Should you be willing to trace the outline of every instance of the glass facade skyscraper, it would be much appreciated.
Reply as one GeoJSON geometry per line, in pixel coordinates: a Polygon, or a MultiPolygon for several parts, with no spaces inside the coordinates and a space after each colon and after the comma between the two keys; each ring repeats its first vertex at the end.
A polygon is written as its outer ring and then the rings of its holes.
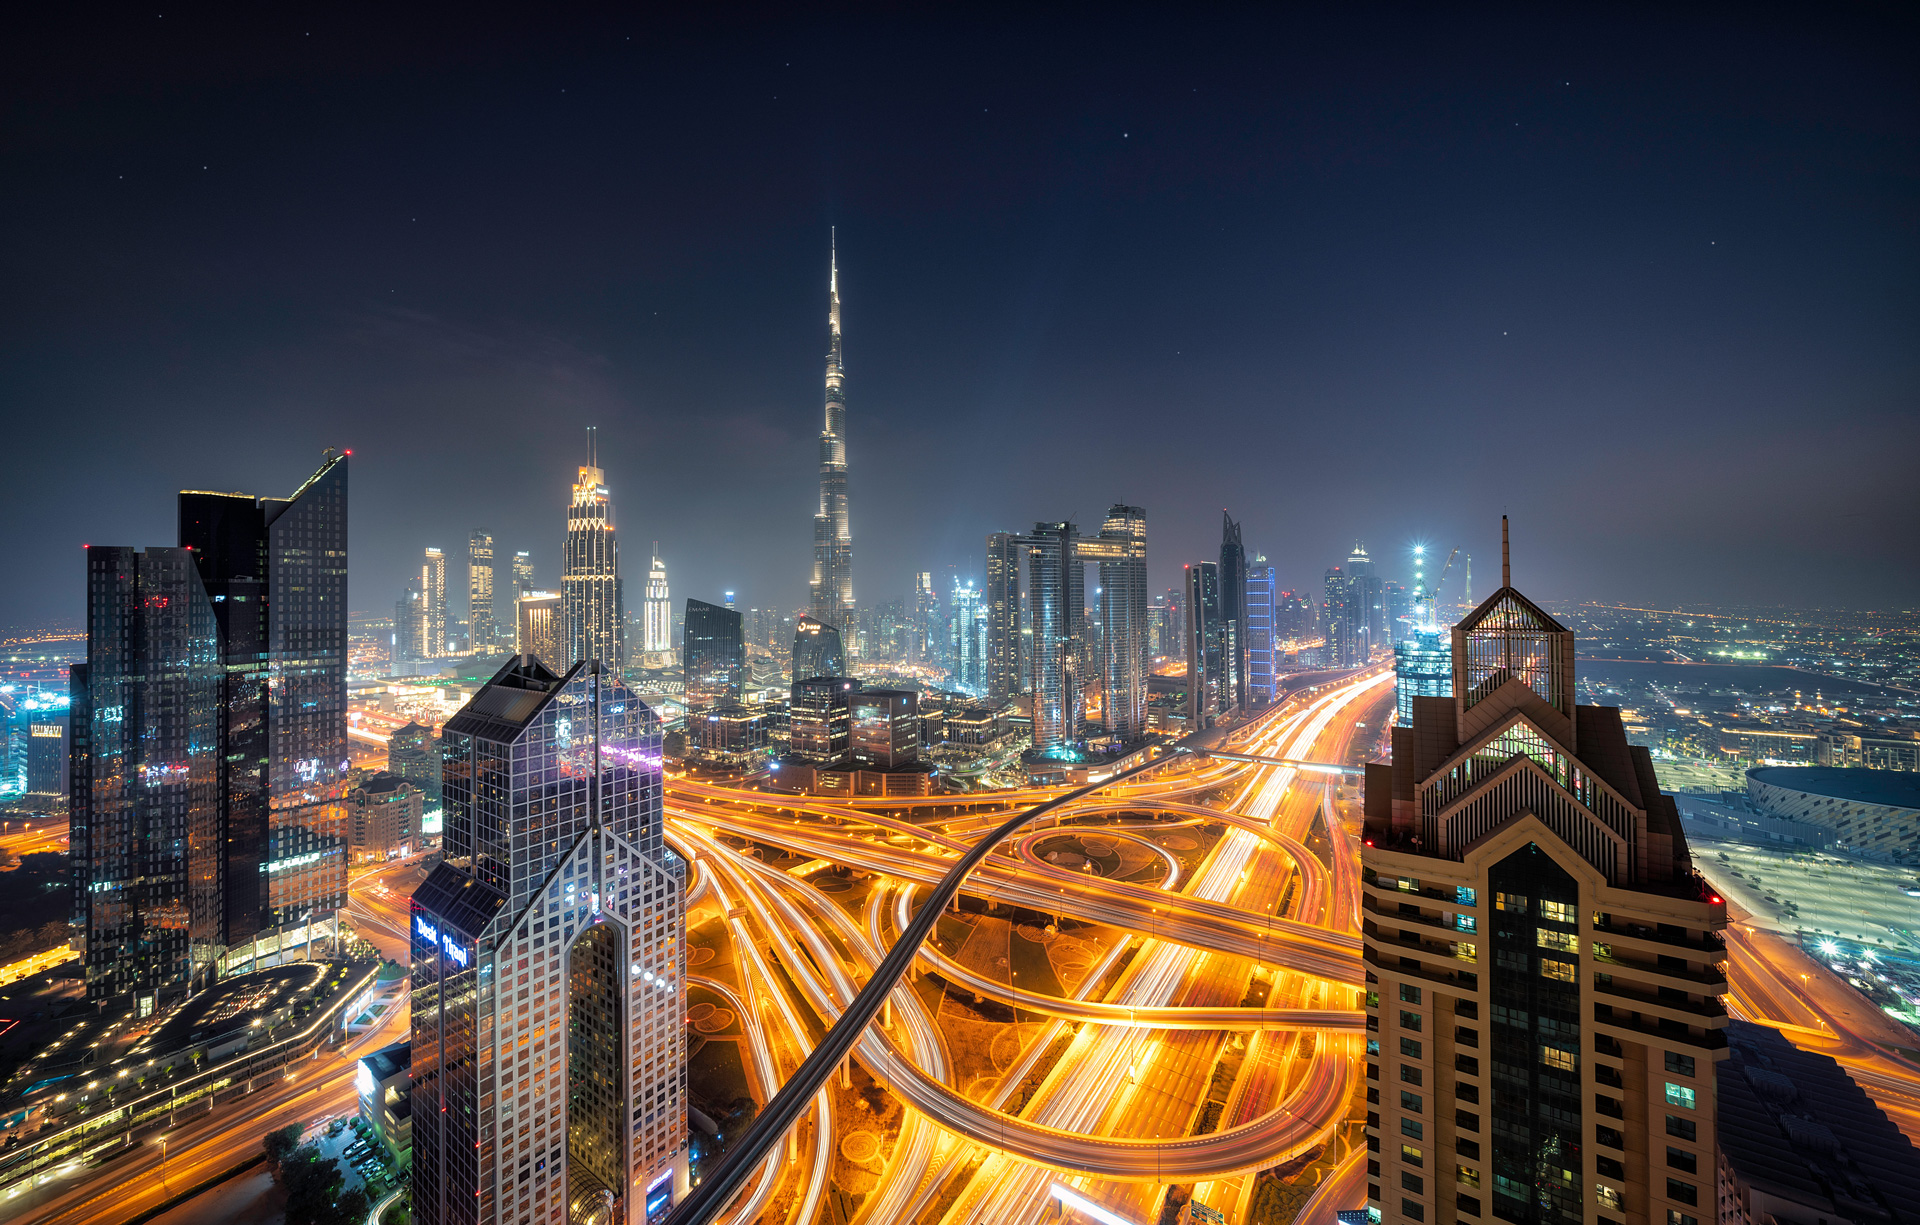
{"type": "Polygon", "coordinates": [[[1028,597],[1032,623],[1032,743],[1036,755],[1066,755],[1073,752],[1083,713],[1083,696],[1079,669],[1083,643],[1084,571],[1077,550],[1077,533],[1074,523],[1062,522],[1036,523],[1032,534],[1021,541],[1027,556],[1028,597]]]}
{"type": "Polygon", "coordinates": [[[1017,535],[999,531],[986,538],[986,574],[984,601],[987,618],[987,697],[996,708],[1003,705],[1026,689],[1021,621],[1021,580],[1022,552],[1017,535]]]}
{"type": "Polygon", "coordinates": [[[1184,622],[1186,638],[1188,717],[1191,730],[1202,730],[1230,708],[1232,687],[1229,662],[1233,644],[1229,633],[1230,627],[1223,617],[1219,568],[1215,562],[1190,563],[1185,570],[1184,622]]]}
{"type": "Polygon", "coordinates": [[[950,598],[947,631],[947,659],[953,687],[977,697],[986,693],[988,653],[988,614],[983,591],[970,580],[963,582],[956,577],[950,598]]]}
{"type": "Polygon", "coordinates": [[[479,1225],[483,1222],[656,1221],[687,1186],[686,1141],[684,863],[663,844],[660,725],[654,713],[600,664],[577,662],[563,677],[524,657],[503,668],[445,727],[445,858],[411,897],[413,1216],[424,1225],[479,1225]]]}
{"type": "Polygon", "coordinates": [[[269,928],[327,920],[346,900],[344,781],[350,764],[346,732],[347,458],[329,451],[323,466],[288,499],[185,490],[179,498],[179,549],[89,549],[88,661],[73,672],[72,849],[77,917],[89,934],[88,989],[92,998],[170,987],[269,928]]]}
{"type": "Polygon", "coordinates": [[[1265,706],[1277,698],[1279,653],[1276,649],[1275,616],[1275,601],[1277,593],[1276,570],[1263,556],[1256,556],[1247,573],[1245,612],[1247,648],[1248,695],[1253,706],[1265,706]]]}
{"type": "Polygon", "coordinates": [[[1447,640],[1439,630],[1423,627],[1395,644],[1396,704],[1398,722],[1404,726],[1413,723],[1413,699],[1420,696],[1443,697],[1451,695],[1451,652],[1447,640]]]}
{"type": "Polygon", "coordinates": [[[740,701],[746,682],[746,650],[742,615],[735,610],[688,598],[685,608],[682,656],[684,666],[685,700],[688,713],[740,701]]]}
{"type": "Polygon", "coordinates": [[[818,676],[842,676],[846,671],[845,657],[838,631],[809,617],[801,617],[796,623],[791,655],[791,677],[794,684],[818,676]]]}
{"type": "Polygon", "coordinates": [[[1079,557],[1098,562],[1099,651],[1104,708],[1103,721],[1109,734],[1121,743],[1143,739],[1148,727],[1148,677],[1150,673],[1149,611],[1145,511],[1141,507],[1116,504],[1110,508],[1098,538],[1077,541],[1079,557]]]}
{"type": "Polygon", "coordinates": [[[846,403],[836,251],[830,259],[829,341],[825,378],[824,420],[819,439],[819,500],[813,526],[813,567],[810,585],[810,614],[814,620],[838,630],[845,645],[856,631],[852,568],[853,550],[849,518],[846,437],[846,403]]]}
{"type": "Polygon", "coordinates": [[[1244,712],[1249,706],[1248,652],[1250,644],[1245,609],[1246,600],[1247,564],[1240,525],[1223,511],[1223,522],[1219,577],[1220,591],[1220,612],[1226,649],[1223,701],[1227,708],[1244,712]]]}

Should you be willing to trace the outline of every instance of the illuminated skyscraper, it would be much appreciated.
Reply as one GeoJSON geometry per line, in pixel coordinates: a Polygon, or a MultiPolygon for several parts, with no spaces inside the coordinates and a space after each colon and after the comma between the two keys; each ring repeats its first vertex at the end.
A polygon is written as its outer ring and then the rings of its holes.
{"type": "Polygon", "coordinates": [[[1575,636],[1516,590],[1503,572],[1503,586],[1452,630],[1452,697],[1414,696],[1411,726],[1393,728],[1392,763],[1367,766],[1362,866],[1367,1023],[1368,1181],[1372,1212],[1385,1224],[1506,1221],[1529,1225],[1695,1224],[1716,1219],[1715,1063],[1726,1056],[1724,903],[1694,870],[1674,800],[1661,793],[1647,748],[1629,745],[1617,708],[1575,705],[1575,636]]]}
{"type": "Polygon", "coordinates": [[[1275,602],[1277,591],[1275,568],[1262,556],[1256,556],[1248,571],[1245,610],[1249,699],[1254,706],[1262,706],[1273,702],[1277,695],[1277,653],[1275,649],[1275,602]]]}
{"type": "Polygon", "coordinates": [[[1098,643],[1106,730],[1123,743],[1143,738],[1148,726],[1148,676],[1150,671],[1145,509],[1118,503],[1110,508],[1098,538],[1077,541],[1077,556],[1098,563],[1098,643]]]}
{"type": "Polygon", "coordinates": [[[1191,563],[1185,568],[1186,589],[1184,602],[1186,641],[1188,716],[1192,731],[1211,726],[1217,717],[1231,708],[1232,692],[1229,660],[1231,647],[1229,626],[1222,613],[1219,566],[1212,562],[1191,563]]]}
{"type": "Polygon", "coordinates": [[[1226,689],[1223,699],[1229,708],[1243,712],[1249,707],[1248,668],[1249,638],[1245,611],[1246,599],[1247,565],[1240,525],[1223,511],[1223,529],[1220,556],[1220,613],[1225,629],[1227,674],[1222,678],[1226,689]]]}
{"type": "Polygon", "coordinates": [[[558,676],[524,656],[509,663],[445,726],[444,858],[412,896],[412,1218],[426,1225],[657,1221],[688,1184],[686,1141],[684,863],[663,844],[660,726],[653,712],[598,663],[580,662],[558,676]]]}
{"type": "Polygon", "coordinates": [[[963,582],[956,576],[949,603],[948,640],[948,658],[953,686],[969,694],[979,696],[985,693],[988,643],[988,619],[982,591],[970,580],[963,582]]]}
{"type": "Polygon", "coordinates": [[[844,651],[838,631],[809,617],[802,617],[796,622],[791,655],[791,673],[794,684],[818,676],[841,676],[846,672],[844,651]]]}
{"type": "Polygon", "coordinates": [[[1077,530],[1071,522],[1036,523],[1032,534],[1020,539],[1027,558],[1028,587],[1033,634],[1031,664],[1033,750],[1036,754],[1062,756],[1072,753],[1084,711],[1084,696],[1079,667],[1083,641],[1084,597],[1084,569],[1077,551],[1077,530]]]}
{"type": "Polygon", "coordinates": [[[441,548],[429,547],[425,551],[421,575],[423,620],[423,658],[437,658],[448,653],[448,621],[445,556],[441,548]]]}
{"type": "Polygon", "coordinates": [[[845,398],[840,304],[837,287],[837,254],[830,261],[830,343],[825,376],[825,418],[819,445],[819,508],[814,520],[814,562],[810,590],[810,613],[814,620],[837,629],[844,639],[853,634],[855,604],[852,579],[852,547],[848,508],[845,398]]]}
{"type": "Polygon", "coordinates": [[[527,595],[534,590],[534,570],[529,551],[517,551],[514,556],[512,566],[515,595],[527,595]]]}
{"type": "Polygon", "coordinates": [[[689,713],[715,706],[737,703],[743,694],[746,678],[746,654],[742,615],[738,611],[694,599],[686,600],[682,651],[685,703],[689,713]]]}
{"type": "Polygon", "coordinates": [[[393,648],[390,662],[394,665],[425,658],[426,629],[420,579],[416,576],[410,580],[400,599],[396,602],[393,635],[393,648]]]}
{"type": "Polygon", "coordinates": [[[89,549],[88,662],[73,669],[71,850],[78,916],[87,930],[89,998],[169,987],[270,928],[327,922],[346,898],[344,779],[350,763],[346,731],[347,457],[328,450],[323,466],[288,499],[184,490],[179,498],[179,549],[89,549]]]}
{"type": "Polygon", "coordinates": [[[672,612],[665,566],[658,554],[658,542],[655,542],[644,598],[643,650],[648,653],[664,653],[672,650],[672,612]]]}
{"type": "Polygon", "coordinates": [[[913,602],[910,617],[908,652],[908,663],[936,663],[941,652],[938,648],[938,603],[930,572],[922,571],[914,574],[913,602]]]}
{"type": "Polygon", "coordinates": [[[568,653],[564,610],[561,597],[555,593],[534,591],[516,599],[516,626],[515,649],[518,654],[535,656],[544,664],[549,660],[556,660],[568,653]]]}
{"type": "Polygon", "coordinates": [[[987,618],[987,697],[996,708],[1026,689],[1022,655],[1023,638],[1021,624],[1021,576],[1022,550],[1017,535],[1000,532],[991,534],[986,538],[986,582],[984,595],[987,618]]]}
{"type": "MultiPolygon", "coordinates": [[[[597,429],[589,429],[590,463],[579,468],[569,512],[561,590],[570,658],[564,666],[583,660],[599,659],[609,670],[617,673],[624,664],[624,612],[617,560],[617,546],[609,492],[597,460],[597,429]]],[[[557,669],[564,665],[549,661],[557,669]]]]}
{"type": "Polygon", "coordinates": [[[468,554],[469,564],[469,628],[471,649],[483,654],[491,653],[495,646],[497,634],[494,612],[494,550],[492,535],[481,530],[470,533],[468,554]]]}

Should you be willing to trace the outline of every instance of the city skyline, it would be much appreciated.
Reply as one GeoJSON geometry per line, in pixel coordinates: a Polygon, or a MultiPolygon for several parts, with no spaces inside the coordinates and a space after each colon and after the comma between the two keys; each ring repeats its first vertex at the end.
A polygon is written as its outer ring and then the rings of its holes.
{"type": "Polygon", "coordinates": [[[9,145],[18,296],[1,377],[23,454],[91,453],[108,479],[76,514],[61,508],[51,473],[28,468],[0,492],[39,583],[0,594],[0,625],[79,618],[80,543],[166,536],[158,504],[178,488],[296,482],[323,445],[357,450],[355,612],[387,608],[428,544],[454,552],[477,527],[535,558],[541,587],[559,587],[560,514],[583,427],[596,426],[629,533],[659,541],[680,594],[803,608],[818,487],[820,296],[830,230],[847,231],[842,299],[856,324],[859,600],[903,596],[917,571],[979,572],[979,540],[1021,515],[1085,521],[1115,498],[1146,507],[1158,526],[1150,582],[1173,587],[1184,562],[1215,556],[1215,517],[1227,506],[1287,589],[1304,589],[1355,536],[1385,559],[1416,539],[1489,557],[1485,523],[1531,494],[1527,534],[1566,543],[1537,570],[1538,597],[1882,607],[1915,601],[1920,548],[1895,526],[1919,513],[1899,460],[1920,446],[1912,413],[1912,177],[1869,168],[1911,166],[1912,89],[1893,72],[1881,18],[1755,20],[1730,47],[1717,24],[1669,15],[1654,39],[1582,39],[1569,20],[1512,32],[1516,54],[1492,50],[1487,27],[1432,14],[1362,58],[1343,19],[1215,19],[1201,48],[1160,46],[1126,22],[1091,39],[1055,85],[1032,69],[1079,30],[1037,21],[1028,47],[977,75],[987,28],[957,19],[849,31],[837,50],[885,67],[853,101],[800,76],[827,34],[773,20],[746,47],[663,60],[644,29],[472,28],[435,53],[404,18],[394,37],[428,58],[399,71],[345,27],[209,27],[187,13],[101,34],[121,50],[121,75],[75,59],[62,17],[42,14],[4,88],[55,137],[84,122],[63,91],[90,90],[89,134],[151,111],[170,134],[157,140],[101,135],[75,160],[22,135],[9,145]],[[1588,441],[1583,421],[1610,421],[1647,449],[1593,438],[1580,480],[1618,489],[1623,513],[1603,524],[1577,513],[1554,472],[1514,470],[1468,440],[1518,430],[1562,451],[1588,441]],[[237,79],[189,49],[224,44],[238,62],[294,42],[317,57],[237,79]],[[698,190],[653,194],[622,169],[662,159],[684,162],[698,190]],[[501,131],[500,105],[526,109],[525,133],[481,157],[458,135],[471,124],[501,131]],[[605,112],[699,114],[709,99],[717,117],[642,135],[605,112]],[[1220,446],[1205,463],[1152,441],[1196,420],[1220,446]],[[1460,497],[1438,501],[1384,472],[1455,475],[1460,497]],[[1335,420],[1374,434],[1362,472],[1344,464],[1335,420]],[[312,209],[371,172],[393,185],[325,214],[312,209]],[[1285,45],[1284,72],[1217,48],[1285,45]],[[1723,149],[1776,141],[1782,156],[1728,164],[1723,149]],[[274,153],[247,135],[250,113],[278,118],[274,153]],[[580,189],[529,196],[527,165],[580,189]],[[337,94],[321,126],[295,81],[337,94]],[[765,191],[740,192],[746,164],[768,166],[765,191]],[[371,169],[341,159],[351,141],[366,142],[371,169]],[[249,217],[233,256],[223,217],[249,217]],[[937,481],[941,513],[916,513],[937,481]]]}

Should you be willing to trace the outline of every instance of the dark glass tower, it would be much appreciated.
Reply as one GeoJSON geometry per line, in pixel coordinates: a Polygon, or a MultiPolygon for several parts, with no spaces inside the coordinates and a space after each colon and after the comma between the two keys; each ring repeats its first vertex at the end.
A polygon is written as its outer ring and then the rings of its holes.
{"type": "Polygon", "coordinates": [[[684,695],[688,712],[739,702],[744,690],[747,672],[743,620],[739,611],[688,598],[686,602],[683,633],[684,695]]]}
{"type": "Polygon", "coordinates": [[[448,723],[444,738],[445,858],[412,897],[413,1212],[422,1225],[534,1221],[654,1221],[654,1201],[677,1198],[687,1187],[684,1032],[685,1013],[684,864],[662,842],[660,724],[652,711],[599,664],[583,661],[559,677],[531,657],[517,656],[448,723]]]}
{"type": "Polygon", "coordinates": [[[796,622],[791,659],[792,682],[796,683],[818,676],[838,677],[847,672],[839,633],[834,627],[803,616],[796,622]]]}
{"type": "Polygon", "coordinates": [[[987,657],[986,666],[988,699],[996,707],[1003,705],[1026,688],[1022,663],[1021,600],[1021,550],[1018,537],[1010,533],[998,532],[987,536],[985,600],[987,616],[987,657]]]}
{"type": "Polygon", "coordinates": [[[1232,697],[1228,660],[1231,643],[1223,615],[1219,566],[1212,562],[1198,562],[1186,566],[1185,619],[1187,672],[1188,716],[1191,730],[1203,730],[1228,709],[1232,697]]]}
{"type": "Polygon", "coordinates": [[[1249,694],[1248,659],[1249,639],[1246,608],[1247,564],[1242,538],[1241,526],[1223,511],[1223,529],[1219,568],[1220,606],[1226,670],[1222,677],[1222,703],[1228,710],[1246,711],[1250,705],[1249,694]]]}
{"type": "Polygon", "coordinates": [[[70,849],[76,908],[87,942],[85,976],[90,1000],[185,985],[192,972],[218,955],[224,930],[219,741],[225,678],[215,611],[187,549],[95,547],[88,549],[88,661],[73,670],[74,724],[70,849]]]}
{"type": "Polygon", "coordinates": [[[179,549],[90,549],[88,665],[74,683],[89,725],[73,735],[73,779],[87,797],[75,800],[76,913],[99,939],[101,973],[88,976],[94,998],[170,985],[276,926],[326,921],[345,902],[347,857],[343,780],[350,765],[346,731],[347,461],[329,450],[320,469],[288,499],[185,490],[179,497],[179,549]],[[190,897],[190,917],[177,928],[192,945],[139,934],[152,905],[121,906],[119,879],[130,870],[135,892],[159,897],[170,870],[148,849],[143,870],[123,848],[161,837],[136,811],[185,804],[167,783],[145,800],[128,792],[128,769],[147,779],[199,778],[204,758],[211,789],[186,805],[194,813],[177,851],[190,897]],[[150,723],[125,723],[129,706],[152,713],[150,723]],[[200,707],[205,684],[212,684],[205,727],[200,707]]]}

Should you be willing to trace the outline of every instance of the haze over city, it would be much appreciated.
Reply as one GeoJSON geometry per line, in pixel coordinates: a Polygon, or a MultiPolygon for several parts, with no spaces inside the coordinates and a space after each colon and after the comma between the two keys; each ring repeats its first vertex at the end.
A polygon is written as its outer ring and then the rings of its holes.
{"type": "Polygon", "coordinates": [[[977,575],[982,534],[1129,501],[1150,511],[1156,588],[1231,509],[1290,585],[1304,585],[1359,539],[1395,568],[1415,539],[1489,559],[1503,508],[1537,587],[1555,598],[1881,607],[1916,596],[1915,516],[1914,93],[1890,11],[1486,13],[1107,14],[1099,20],[868,12],[642,17],[181,11],[163,13],[33,13],[9,37],[3,382],[15,448],[60,461],[23,467],[0,493],[29,575],[0,596],[0,623],[78,616],[79,543],[165,540],[174,488],[291,489],[326,444],[355,450],[354,609],[389,604],[423,545],[455,549],[473,527],[534,555],[540,583],[555,583],[565,486],[595,424],[629,551],[658,538],[680,591],[785,607],[802,603],[830,227],[839,231],[864,599],[901,598],[917,569],[977,575]]]}

